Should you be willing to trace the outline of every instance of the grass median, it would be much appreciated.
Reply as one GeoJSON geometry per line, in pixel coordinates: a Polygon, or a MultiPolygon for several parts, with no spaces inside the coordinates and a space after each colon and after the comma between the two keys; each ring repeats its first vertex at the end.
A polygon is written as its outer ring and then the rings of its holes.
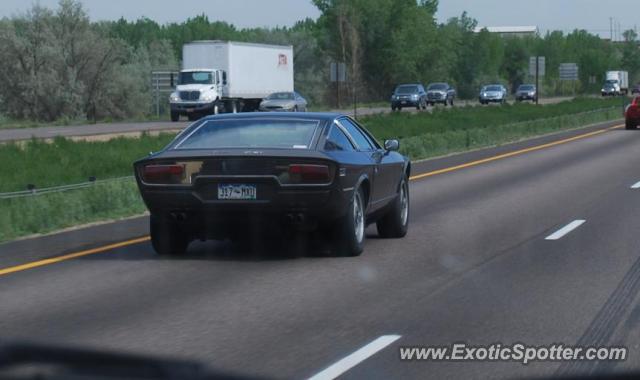
{"type": "MultiPolygon", "coordinates": [[[[378,139],[400,137],[402,152],[415,160],[506,143],[553,132],[620,118],[622,100],[579,99],[547,106],[521,105],[490,107],[463,107],[446,110],[437,109],[432,113],[408,113],[379,115],[362,118],[362,122],[378,139]]],[[[166,145],[173,138],[172,133],[153,136],[144,134],[138,138],[118,138],[107,141],[73,141],[59,137],[52,142],[32,140],[22,143],[0,144],[0,159],[5,164],[0,167],[0,193],[24,190],[29,183],[39,188],[84,182],[93,176],[100,180],[132,175],[132,162],[166,145]]],[[[31,234],[48,232],[80,224],[141,214],[146,209],[138,193],[134,180],[129,178],[99,182],[85,188],[0,200],[0,242],[31,234]]]]}
{"type": "Polygon", "coordinates": [[[61,192],[55,192],[0,200],[0,241],[6,241],[29,235],[49,232],[77,225],[104,220],[116,219],[143,213],[147,209],[138,192],[135,179],[116,179],[109,181],[95,183],[89,187],[61,192]]]}

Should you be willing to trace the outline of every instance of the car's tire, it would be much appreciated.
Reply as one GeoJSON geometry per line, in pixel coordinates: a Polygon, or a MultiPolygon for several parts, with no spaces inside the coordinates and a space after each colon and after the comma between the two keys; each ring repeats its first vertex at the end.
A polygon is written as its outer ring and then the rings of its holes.
{"type": "Polygon", "coordinates": [[[185,253],[189,244],[188,234],[174,221],[167,217],[155,214],[151,214],[150,219],[150,232],[152,245],[156,253],[160,255],[180,255],[185,253]]]}
{"type": "Polygon", "coordinates": [[[171,121],[174,122],[178,122],[180,117],[180,114],[177,112],[171,112],[171,121]]]}
{"type": "Polygon", "coordinates": [[[348,257],[358,256],[362,253],[364,246],[366,222],[366,210],[364,193],[360,187],[354,191],[348,206],[348,209],[345,215],[337,221],[334,228],[332,240],[334,252],[337,256],[348,257]]]}
{"type": "Polygon", "coordinates": [[[396,107],[395,106],[391,106],[391,111],[394,112],[396,111],[396,107]]]}
{"type": "Polygon", "coordinates": [[[403,237],[407,234],[409,222],[409,207],[410,201],[408,183],[406,176],[404,176],[400,185],[399,193],[393,203],[389,212],[380,219],[376,223],[379,236],[383,238],[399,238],[403,237]]]}
{"type": "Polygon", "coordinates": [[[427,105],[426,101],[423,101],[422,104],[422,109],[425,110],[427,109],[427,105]]]}
{"type": "Polygon", "coordinates": [[[625,123],[625,129],[628,130],[635,130],[637,127],[638,126],[628,120],[626,120],[625,123]]]}
{"type": "Polygon", "coordinates": [[[416,110],[420,111],[419,110],[421,109],[421,105],[419,102],[416,106],[416,110]]]}
{"type": "Polygon", "coordinates": [[[298,106],[296,105],[295,107],[294,105],[293,112],[299,112],[298,106]]]}
{"type": "Polygon", "coordinates": [[[443,104],[446,108],[448,104],[448,102],[445,98],[445,102],[444,100],[443,104]]]}
{"type": "Polygon", "coordinates": [[[452,99],[454,98],[450,99],[450,106],[453,107],[454,105],[454,99],[452,99]]]}

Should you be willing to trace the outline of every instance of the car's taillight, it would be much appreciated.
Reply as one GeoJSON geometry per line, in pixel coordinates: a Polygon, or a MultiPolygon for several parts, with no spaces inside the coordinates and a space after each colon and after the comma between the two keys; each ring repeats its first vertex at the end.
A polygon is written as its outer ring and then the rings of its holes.
{"type": "Polygon", "coordinates": [[[331,171],[328,165],[302,164],[291,164],[288,169],[289,179],[289,183],[296,184],[326,184],[331,182],[331,171]]]}
{"type": "Polygon", "coordinates": [[[158,164],[145,165],[142,172],[144,182],[152,184],[179,184],[183,182],[185,171],[185,166],[181,164],[162,165],[158,164]]]}
{"type": "Polygon", "coordinates": [[[636,118],[640,116],[640,105],[639,103],[640,97],[636,97],[632,102],[626,109],[625,113],[627,117],[636,118]]]}

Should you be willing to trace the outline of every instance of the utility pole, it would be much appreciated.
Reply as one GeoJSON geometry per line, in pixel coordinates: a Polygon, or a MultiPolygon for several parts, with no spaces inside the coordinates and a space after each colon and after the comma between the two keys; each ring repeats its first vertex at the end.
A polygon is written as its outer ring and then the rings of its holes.
{"type": "Polygon", "coordinates": [[[612,43],[613,41],[613,18],[611,17],[609,18],[610,22],[610,39],[612,43]]]}
{"type": "Polygon", "coordinates": [[[535,73],[536,87],[535,96],[536,96],[535,100],[536,104],[538,104],[539,94],[540,96],[539,81],[539,59],[540,57],[536,55],[536,68],[535,73]]]}

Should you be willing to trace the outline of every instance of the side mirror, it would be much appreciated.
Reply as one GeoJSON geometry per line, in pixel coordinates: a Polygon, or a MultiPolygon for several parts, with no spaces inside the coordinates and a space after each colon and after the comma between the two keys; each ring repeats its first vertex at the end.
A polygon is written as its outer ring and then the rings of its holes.
{"type": "Polygon", "coordinates": [[[398,151],[400,146],[399,141],[394,139],[390,140],[385,140],[384,145],[385,150],[390,151],[398,151]]]}

